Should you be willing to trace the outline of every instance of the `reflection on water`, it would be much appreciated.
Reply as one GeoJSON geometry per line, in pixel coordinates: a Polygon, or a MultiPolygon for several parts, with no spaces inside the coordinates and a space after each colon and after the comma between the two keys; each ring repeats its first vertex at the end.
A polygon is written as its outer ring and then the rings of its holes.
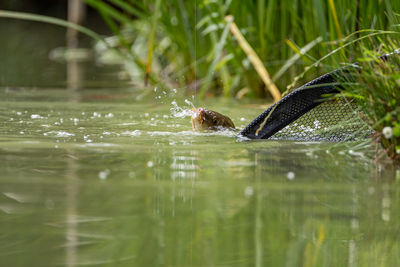
{"type": "MultiPolygon", "coordinates": [[[[175,91],[151,90],[123,87],[89,89],[86,75],[77,79],[71,77],[70,89],[0,87],[0,230],[0,261],[2,266],[93,265],[140,266],[399,266],[397,234],[400,230],[399,170],[389,165],[374,164],[369,156],[372,149],[363,146],[269,141],[246,141],[236,138],[236,132],[200,133],[192,132],[189,118],[191,105],[175,91]]],[[[212,100],[206,105],[230,116],[240,130],[263,109],[229,101],[212,100]]]]}
{"type": "MultiPolygon", "coordinates": [[[[396,232],[400,229],[396,217],[399,213],[398,170],[380,169],[365,156],[368,149],[355,152],[344,146],[332,148],[332,144],[282,142],[257,142],[241,141],[231,134],[193,133],[187,117],[177,118],[170,114],[171,103],[153,105],[153,100],[132,104],[126,104],[113,101],[69,103],[53,100],[49,102],[25,101],[28,92],[7,92],[12,102],[2,101],[0,133],[1,186],[0,223],[3,233],[0,242],[0,258],[7,266],[60,264],[69,266],[106,264],[134,266],[220,266],[306,266],[339,265],[362,266],[385,261],[384,266],[398,265],[396,232]]],[[[235,109],[228,110],[234,121],[239,121],[243,114],[235,109]]],[[[248,112],[257,114],[257,109],[248,112]]]]}

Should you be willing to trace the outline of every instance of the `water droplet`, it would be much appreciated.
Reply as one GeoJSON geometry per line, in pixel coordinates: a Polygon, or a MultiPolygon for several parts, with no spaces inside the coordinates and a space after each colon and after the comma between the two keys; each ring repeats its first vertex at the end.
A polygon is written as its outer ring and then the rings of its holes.
{"type": "Polygon", "coordinates": [[[247,197],[251,197],[254,193],[254,190],[252,186],[247,186],[244,191],[244,195],[247,197]]]}
{"type": "Polygon", "coordinates": [[[107,179],[108,175],[110,174],[110,170],[108,169],[103,170],[105,171],[100,171],[98,175],[99,179],[103,180],[107,179]]]}
{"type": "Polygon", "coordinates": [[[38,114],[32,114],[31,117],[31,119],[38,119],[43,118],[38,114]]]}
{"type": "Polygon", "coordinates": [[[120,133],[123,135],[131,136],[132,137],[141,135],[141,131],[139,130],[135,130],[133,131],[127,131],[120,133]]]}
{"type": "Polygon", "coordinates": [[[186,104],[190,105],[191,107],[195,108],[194,104],[190,101],[187,99],[184,100],[186,104]]]}
{"type": "Polygon", "coordinates": [[[292,180],[295,178],[295,173],[290,171],[290,172],[287,173],[287,179],[292,180]]]}
{"type": "MultiPolygon", "coordinates": [[[[172,115],[177,118],[182,118],[186,117],[191,116],[193,112],[192,113],[191,109],[184,109],[178,106],[178,105],[175,100],[170,103],[173,105],[173,108],[170,109],[172,115]]],[[[186,102],[189,103],[190,103],[190,101],[186,102]]],[[[185,102],[187,101],[186,99],[185,102]]]]}

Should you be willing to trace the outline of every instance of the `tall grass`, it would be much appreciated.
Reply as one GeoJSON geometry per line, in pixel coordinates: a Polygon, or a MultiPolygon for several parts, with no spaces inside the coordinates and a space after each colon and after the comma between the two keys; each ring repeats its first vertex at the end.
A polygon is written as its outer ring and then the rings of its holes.
{"type": "MultiPolygon", "coordinates": [[[[202,94],[215,95],[236,96],[240,91],[242,96],[247,91],[249,96],[260,97],[266,96],[263,83],[232,35],[226,36],[226,41],[221,43],[226,28],[225,15],[231,15],[245,37],[257,53],[272,76],[279,73],[279,78],[276,82],[281,91],[285,91],[286,86],[311,62],[326,55],[342,43],[341,38],[348,35],[357,29],[390,29],[396,19],[392,12],[400,9],[400,1],[374,1],[360,0],[359,11],[355,1],[340,0],[336,1],[308,0],[293,1],[289,0],[261,0],[247,1],[229,0],[221,1],[199,0],[188,1],[178,0],[162,1],[161,5],[156,5],[156,0],[145,1],[141,0],[84,0],[90,5],[98,10],[118,36],[130,35],[128,48],[136,51],[138,55],[146,55],[150,51],[140,51],[139,47],[153,50],[152,64],[157,67],[151,70],[171,86],[187,88],[191,94],[202,88],[202,94]],[[160,13],[155,35],[154,47],[140,44],[148,42],[143,36],[152,36],[151,30],[155,21],[152,14],[160,13]],[[303,48],[309,47],[316,40],[320,40],[316,48],[303,50],[303,54],[293,61],[293,57],[303,48]],[[211,82],[209,76],[211,72],[212,76],[211,82]]],[[[303,82],[331,69],[338,67],[339,63],[352,60],[352,48],[325,59],[315,70],[305,75],[299,82],[303,82]]],[[[142,56],[142,62],[147,60],[142,56]]]]}
{"type": "Polygon", "coordinates": [[[374,138],[376,142],[382,144],[383,149],[378,150],[380,154],[377,158],[386,155],[400,163],[400,61],[400,54],[394,53],[395,49],[399,47],[400,43],[393,38],[393,35],[385,38],[378,37],[360,45],[358,53],[358,67],[351,70],[351,80],[342,82],[344,87],[343,94],[356,100],[364,113],[362,117],[375,131],[374,138]],[[393,53],[384,60],[380,57],[384,53],[393,53]]]}

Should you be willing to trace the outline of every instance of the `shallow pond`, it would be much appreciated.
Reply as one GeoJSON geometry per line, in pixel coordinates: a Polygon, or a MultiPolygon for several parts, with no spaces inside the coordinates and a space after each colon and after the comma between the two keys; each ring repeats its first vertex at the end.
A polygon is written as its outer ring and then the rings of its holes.
{"type": "MultiPolygon", "coordinates": [[[[52,73],[46,81],[46,87],[2,86],[0,90],[0,266],[95,265],[129,266],[396,266],[400,264],[398,235],[400,231],[400,170],[372,162],[368,155],[373,149],[352,144],[314,143],[279,141],[247,141],[237,138],[235,132],[195,133],[191,131],[190,120],[182,111],[191,109],[184,99],[230,115],[238,128],[242,128],[263,110],[263,106],[224,100],[211,100],[202,103],[171,91],[138,89],[120,82],[113,76],[102,75],[104,83],[92,84],[99,79],[91,77],[77,89],[55,73],[57,88],[48,86],[52,73]]],[[[66,65],[60,64],[59,71],[66,71],[66,65]]]]}

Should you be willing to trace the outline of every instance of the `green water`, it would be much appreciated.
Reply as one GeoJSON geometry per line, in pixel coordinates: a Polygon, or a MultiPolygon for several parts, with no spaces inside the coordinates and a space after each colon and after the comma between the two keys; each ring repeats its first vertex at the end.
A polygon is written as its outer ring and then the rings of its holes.
{"type": "MultiPolygon", "coordinates": [[[[0,266],[75,266],[88,265],[111,266],[399,266],[400,196],[400,172],[386,163],[374,163],[370,157],[375,148],[354,148],[355,144],[345,145],[267,141],[244,141],[237,138],[235,132],[195,133],[191,131],[190,119],[174,109],[173,100],[184,110],[190,109],[185,99],[214,109],[230,116],[239,129],[243,127],[264,109],[258,105],[217,99],[200,103],[195,99],[170,91],[138,88],[116,79],[117,75],[108,75],[108,67],[98,67],[101,78],[86,75],[79,88],[68,87],[66,64],[53,64],[57,71],[31,80],[40,86],[24,86],[24,72],[17,67],[1,78],[0,95],[0,266]]],[[[40,62],[26,60],[31,68],[40,62]]],[[[92,63],[85,63],[86,70],[92,63]]],[[[114,72],[121,71],[116,65],[114,72]]]]}

